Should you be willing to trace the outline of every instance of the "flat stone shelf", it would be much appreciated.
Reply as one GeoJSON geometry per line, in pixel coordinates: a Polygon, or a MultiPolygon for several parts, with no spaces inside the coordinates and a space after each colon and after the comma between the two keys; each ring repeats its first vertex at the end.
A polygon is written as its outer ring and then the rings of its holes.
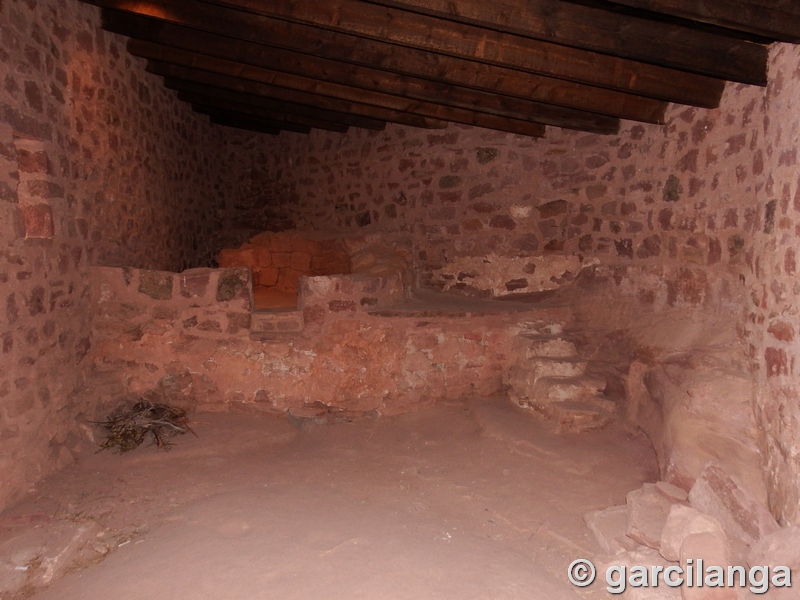
{"type": "Polygon", "coordinates": [[[452,318],[462,318],[497,315],[505,315],[511,313],[534,313],[538,316],[547,316],[557,320],[567,318],[571,313],[567,306],[556,304],[551,300],[527,295],[519,301],[507,299],[486,299],[463,297],[441,292],[423,290],[415,292],[410,301],[390,308],[367,311],[370,316],[386,317],[433,318],[437,317],[452,318]]]}

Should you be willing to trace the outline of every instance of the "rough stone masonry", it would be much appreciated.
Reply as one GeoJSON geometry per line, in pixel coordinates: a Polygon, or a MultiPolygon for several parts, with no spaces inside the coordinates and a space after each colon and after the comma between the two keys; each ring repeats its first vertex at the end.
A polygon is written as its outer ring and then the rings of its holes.
{"type": "MultiPolygon", "coordinates": [[[[2,347],[0,382],[0,505],[7,505],[43,476],[73,459],[78,415],[98,417],[89,368],[99,349],[92,299],[93,267],[138,268],[174,279],[183,269],[208,267],[222,246],[237,247],[254,229],[330,229],[409,237],[415,286],[480,297],[542,293],[573,286],[572,327],[583,334],[582,351],[610,363],[610,385],[626,398],[628,418],[647,429],[665,458],[678,448],[671,434],[682,427],[669,399],[687,390],[680,380],[700,382],[716,371],[746,380],[752,432],[771,509],[784,525],[800,520],[797,282],[800,189],[797,150],[800,127],[800,48],[774,45],[767,90],[730,84],[719,110],[671,109],[665,127],[626,124],[618,136],[601,136],[551,130],[543,141],[458,126],[435,132],[392,126],[384,130],[267,137],[215,128],[192,113],[124,51],[125,39],[101,31],[98,10],[70,0],[1,0],[0,5],[0,60],[4,67],[0,92],[0,260],[2,347]]],[[[372,351],[379,338],[366,343],[327,348],[331,355],[372,351]]],[[[445,339],[470,340],[469,324],[444,328],[445,339]]],[[[280,365],[268,361],[260,366],[265,380],[285,377],[280,365]]],[[[147,312],[154,325],[184,321],[147,312]]],[[[431,378],[425,385],[440,393],[446,378],[431,378]]],[[[156,293],[167,285],[156,280],[144,287],[156,293]]],[[[227,315],[217,323],[224,334],[232,322],[227,315]]],[[[409,360],[421,361],[426,348],[418,347],[409,360]]],[[[726,397],[711,390],[724,411],[726,397]]],[[[664,459],[663,475],[675,477],[664,459]]]]}

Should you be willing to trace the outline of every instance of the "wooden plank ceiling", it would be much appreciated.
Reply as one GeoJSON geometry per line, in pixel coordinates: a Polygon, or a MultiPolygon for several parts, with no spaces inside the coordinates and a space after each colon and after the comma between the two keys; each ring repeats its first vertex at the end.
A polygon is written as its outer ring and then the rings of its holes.
{"type": "Polygon", "coordinates": [[[618,132],[621,119],[662,124],[668,102],[709,108],[718,106],[726,81],[764,86],[767,80],[768,44],[777,41],[800,43],[800,2],[789,0],[465,0],[85,0],[102,8],[103,28],[130,37],[128,51],[148,60],[148,70],[163,77],[165,85],[217,124],[271,134],[287,131],[306,133],[315,128],[341,132],[353,127],[380,129],[388,122],[424,128],[442,128],[452,122],[536,137],[544,135],[546,125],[606,134],[618,132]]]}

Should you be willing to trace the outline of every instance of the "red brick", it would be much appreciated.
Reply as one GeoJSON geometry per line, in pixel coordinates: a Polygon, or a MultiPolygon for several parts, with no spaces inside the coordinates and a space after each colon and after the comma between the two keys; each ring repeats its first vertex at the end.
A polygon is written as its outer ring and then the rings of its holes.
{"type": "Polygon", "coordinates": [[[251,249],[222,249],[217,258],[220,268],[226,268],[242,266],[250,267],[254,265],[253,250],[251,249]]]}
{"type": "Polygon", "coordinates": [[[306,274],[309,273],[311,265],[311,255],[306,252],[292,252],[291,258],[290,267],[298,272],[306,274]]]}

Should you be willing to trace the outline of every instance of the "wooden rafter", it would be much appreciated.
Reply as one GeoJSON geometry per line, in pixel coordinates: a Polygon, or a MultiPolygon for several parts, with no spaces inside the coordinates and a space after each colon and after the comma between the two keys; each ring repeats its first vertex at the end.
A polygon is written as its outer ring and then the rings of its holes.
{"type": "Polygon", "coordinates": [[[780,0],[506,0],[260,0],[84,0],[103,8],[103,27],[131,38],[128,51],[149,61],[148,70],[166,78],[164,83],[216,123],[268,133],[283,131],[306,132],[310,127],[344,132],[349,126],[378,130],[390,123],[438,129],[454,122],[536,137],[544,135],[546,125],[603,134],[615,134],[622,119],[662,124],[668,102],[703,107],[718,107],[726,81],[765,86],[769,43],[775,40],[800,42],[800,3],[780,0]]]}
{"type": "Polygon", "coordinates": [[[481,0],[368,0],[376,4],[408,9],[454,21],[482,26],[503,32],[593,51],[600,53],[748,84],[766,85],[766,69],[767,49],[762,45],[669,23],[654,21],[639,17],[622,15],[592,7],[567,3],[562,0],[530,0],[522,6],[513,6],[481,0]],[[701,53],[697,52],[698,47],[705,50],[701,53]]]}
{"type": "Polygon", "coordinates": [[[451,85],[431,80],[387,73],[377,69],[353,65],[323,58],[309,59],[307,55],[198,31],[170,24],[162,24],[157,28],[148,28],[144,22],[135,27],[124,16],[110,29],[135,37],[139,40],[172,47],[195,54],[194,62],[199,66],[205,64],[205,57],[210,56],[255,67],[251,72],[261,75],[256,69],[266,69],[317,80],[332,80],[349,87],[421,101],[542,124],[601,133],[616,133],[620,122],[614,118],[568,108],[451,85]]]}

